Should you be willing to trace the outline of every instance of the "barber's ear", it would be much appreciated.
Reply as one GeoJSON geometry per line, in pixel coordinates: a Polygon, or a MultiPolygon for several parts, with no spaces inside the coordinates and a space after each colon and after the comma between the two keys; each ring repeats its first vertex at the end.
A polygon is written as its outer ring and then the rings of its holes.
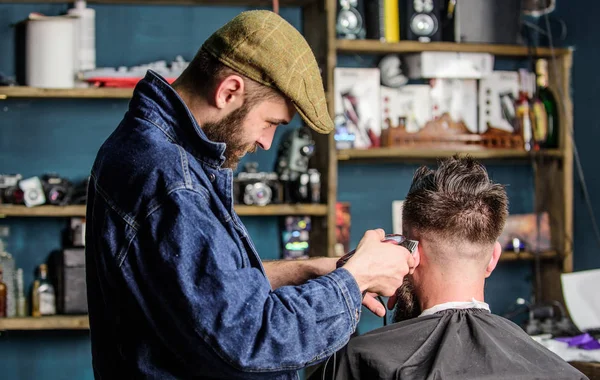
{"type": "Polygon", "coordinates": [[[234,109],[239,107],[243,104],[244,86],[245,84],[243,78],[238,75],[229,75],[220,82],[215,89],[214,96],[214,104],[218,109],[223,110],[229,108],[234,109]]]}
{"type": "Polygon", "coordinates": [[[495,268],[500,258],[502,252],[502,248],[499,242],[495,242],[494,246],[491,259],[486,268],[486,272],[485,277],[488,278],[491,274],[495,268]]]}

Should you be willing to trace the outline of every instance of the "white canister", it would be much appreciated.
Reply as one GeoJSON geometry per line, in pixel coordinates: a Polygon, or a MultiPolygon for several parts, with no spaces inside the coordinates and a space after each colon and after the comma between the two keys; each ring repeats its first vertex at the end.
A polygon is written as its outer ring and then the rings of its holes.
{"type": "Polygon", "coordinates": [[[34,15],[27,20],[26,43],[26,80],[28,86],[43,88],[74,88],[74,38],[75,18],[66,16],[40,16],[34,15]]]}

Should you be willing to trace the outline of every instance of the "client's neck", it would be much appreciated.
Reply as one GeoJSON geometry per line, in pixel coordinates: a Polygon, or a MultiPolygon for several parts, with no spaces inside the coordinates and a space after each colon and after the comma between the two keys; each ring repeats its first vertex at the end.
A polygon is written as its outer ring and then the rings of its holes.
{"type": "Polygon", "coordinates": [[[479,275],[473,275],[474,271],[470,268],[462,268],[462,270],[442,269],[436,267],[419,268],[419,276],[420,280],[416,290],[422,311],[437,305],[449,302],[468,302],[474,299],[478,301],[484,301],[484,288],[485,278],[483,274],[479,275]]]}

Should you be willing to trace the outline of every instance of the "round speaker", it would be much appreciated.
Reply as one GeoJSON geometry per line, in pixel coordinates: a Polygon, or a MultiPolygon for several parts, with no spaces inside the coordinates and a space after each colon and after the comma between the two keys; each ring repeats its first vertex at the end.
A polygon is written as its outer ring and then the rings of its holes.
{"type": "Polygon", "coordinates": [[[337,29],[338,33],[342,34],[351,35],[355,35],[359,34],[362,28],[363,24],[363,20],[359,12],[354,8],[344,8],[339,10],[337,21],[337,29]]]}
{"type": "Polygon", "coordinates": [[[433,15],[420,13],[413,16],[410,22],[410,27],[412,32],[416,35],[420,37],[427,37],[431,36],[436,33],[438,27],[438,23],[436,19],[433,15]]]}

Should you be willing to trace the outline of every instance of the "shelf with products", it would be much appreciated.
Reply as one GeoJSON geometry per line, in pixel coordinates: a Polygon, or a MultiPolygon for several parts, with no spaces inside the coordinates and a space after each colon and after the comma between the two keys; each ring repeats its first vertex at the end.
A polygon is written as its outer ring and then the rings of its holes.
{"type": "Polygon", "coordinates": [[[534,48],[530,50],[527,46],[465,43],[441,42],[433,42],[403,41],[389,43],[376,40],[360,40],[340,39],[335,42],[336,51],[339,53],[383,54],[388,54],[395,53],[399,54],[412,53],[417,53],[429,51],[443,52],[488,53],[498,56],[513,57],[527,57],[531,54],[537,57],[551,57],[552,55],[561,56],[568,54],[571,50],[562,48],[557,48],[553,50],[549,48],[534,48]]]}
{"type": "Polygon", "coordinates": [[[87,315],[55,315],[53,316],[30,317],[0,318],[0,331],[15,331],[38,330],[89,330],[89,320],[87,315]]]}
{"type": "Polygon", "coordinates": [[[336,34],[336,0],[326,0],[328,13],[327,28],[326,83],[329,91],[328,98],[331,116],[336,117],[334,74],[337,67],[349,68],[371,66],[377,59],[389,54],[406,55],[425,52],[486,53],[505,62],[524,62],[529,59],[545,58],[548,64],[549,88],[556,96],[558,112],[558,143],[556,148],[545,150],[528,152],[523,149],[458,149],[402,148],[399,144],[389,147],[366,149],[336,149],[336,141],[332,137],[331,144],[336,176],[338,165],[357,162],[370,165],[389,162],[402,163],[433,160],[458,153],[467,154],[479,160],[489,161],[498,160],[509,163],[527,164],[532,166],[534,178],[533,212],[548,212],[551,216],[550,226],[553,251],[542,253],[538,256],[525,252],[518,254],[506,251],[502,257],[503,261],[543,259],[540,264],[543,289],[540,300],[563,300],[560,284],[560,274],[573,271],[573,253],[571,239],[573,235],[573,150],[571,142],[573,111],[571,96],[571,72],[573,48],[532,47],[517,45],[482,44],[466,43],[402,41],[389,43],[376,40],[354,39],[339,39],[336,34]],[[348,59],[355,55],[370,56],[366,59],[348,64],[348,59]]]}
{"type": "Polygon", "coordinates": [[[339,162],[356,161],[388,161],[418,159],[419,160],[434,160],[438,158],[451,156],[458,153],[467,155],[479,160],[514,160],[525,161],[539,157],[558,158],[562,158],[563,152],[557,149],[546,150],[527,152],[523,150],[501,149],[494,150],[490,149],[484,150],[478,149],[449,150],[426,148],[381,147],[383,148],[359,149],[343,149],[337,151],[337,159],[339,162]]]}
{"type": "MultiPolygon", "coordinates": [[[[271,204],[264,206],[258,206],[236,205],[234,207],[239,216],[276,216],[299,215],[322,216],[327,215],[327,205],[323,204],[271,204]]],[[[86,215],[86,205],[56,206],[48,205],[32,207],[28,207],[21,205],[0,205],[0,217],[82,217],[86,215]]]]}
{"type": "Polygon", "coordinates": [[[0,89],[0,100],[16,98],[80,98],[103,99],[130,99],[133,93],[133,89],[127,88],[94,87],[84,88],[51,89],[22,86],[2,86],[0,89]]]}

